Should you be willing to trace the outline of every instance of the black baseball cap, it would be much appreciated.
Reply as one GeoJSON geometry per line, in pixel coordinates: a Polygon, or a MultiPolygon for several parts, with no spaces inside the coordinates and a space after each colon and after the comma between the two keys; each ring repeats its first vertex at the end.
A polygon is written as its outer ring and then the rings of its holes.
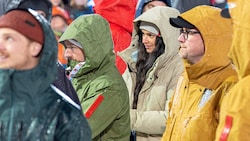
{"type": "Polygon", "coordinates": [[[196,28],[196,27],[187,21],[182,18],[183,17],[178,16],[177,18],[170,18],[170,24],[175,27],[180,28],[187,28],[192,29],[196,28]]]}

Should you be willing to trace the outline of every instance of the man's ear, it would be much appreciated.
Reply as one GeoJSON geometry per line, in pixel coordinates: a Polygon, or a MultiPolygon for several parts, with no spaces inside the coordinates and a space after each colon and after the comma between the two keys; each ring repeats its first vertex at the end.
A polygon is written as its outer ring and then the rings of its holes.
{"type": "Polygon", "coordinates": [[[31,45],[31,50],[30,48],[31,56],[35,57],[39,56],[40,53],[42,49],[42,45],[40,43],[36,42],[32,42],[31,45]]]}

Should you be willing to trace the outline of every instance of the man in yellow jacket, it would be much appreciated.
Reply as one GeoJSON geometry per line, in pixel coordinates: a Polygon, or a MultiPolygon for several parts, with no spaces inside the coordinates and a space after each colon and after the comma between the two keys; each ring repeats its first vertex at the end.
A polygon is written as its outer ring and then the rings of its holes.
{"type": "Polygon", "coordinates": [[[250,17],[249,13],[250,5],[249,0],[232,0],[227,4],[235,6],[235,7],[230,10],[230,15],[233,20],[233,40],[229,54],[229,56],[236,67],[239,79],[237,83],[224,98],[222,103],[219,123],[218,128],[216,134],[216,141],[246,141],[250,140],[250,112],[249,108],[250,98],[250,86],[249,88],[250,80],[250,54],[249,56],[250,48],[250,17]]]}
{"type": "Polygon", "coordinates": [[[162,138],[162,141],[212,141],[215,139],[216,129],[218,124],[220,104],[223,97],[237,81],[237,74],[230,60],[227,56],[229,51],[232,39],[232,31],[231,20],[220,16],[221,9],[210,6],[201,5],[181,14],[181,15],[176,18],[170,18],[171,25],[180,29],[180,35],[178,39],[180,43],[180,54],[184,61],[185,71],[178,81],[176,88],[169,106],[169,116],[167,121],[165,133],[162,138]]]}

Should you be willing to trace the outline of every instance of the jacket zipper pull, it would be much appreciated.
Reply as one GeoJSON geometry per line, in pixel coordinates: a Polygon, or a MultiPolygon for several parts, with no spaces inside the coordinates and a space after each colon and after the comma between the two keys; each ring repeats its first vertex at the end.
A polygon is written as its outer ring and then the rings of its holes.
{"type": "Polygon", "coordinates": [[[23,122],[21,121],[18,125],[18,140],[21,141],[22,139],[22,134],[23,126],[23,122]]]}

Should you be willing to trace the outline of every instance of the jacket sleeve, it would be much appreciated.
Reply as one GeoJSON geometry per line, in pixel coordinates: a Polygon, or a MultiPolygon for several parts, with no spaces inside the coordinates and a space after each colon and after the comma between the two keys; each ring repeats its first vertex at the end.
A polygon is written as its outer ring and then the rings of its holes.
{"type": "Polygon", "coordinates": [[[131,115],[131,122],[135,122],[131,124],[133,125],[132,129],[137,131],[140,132],[148,134],[163,134],[163,133],[165,129],[166,121],[167,116],[166,111],[138,111],[134,109],[131,109],[130,113],[131,115]]]}
{"type": "MultiPolygon", "coordinates": [[[[168,105],[168,101],[167,99],[164,103],[160,104],[164,100],[160,101],[160,99],[164,96],[156,96],[157,94],[158,93],[153,93],[155,94],[153,100],[155,102],[147,102],[152,104],[154,105],[149,105],[148,110],[144,110],[132,109],[130,110],[131,124],[131,129],[136,131],[139,132],[147,134],[156,134],[160,135],[163,134],[164,131],[166,126],[166,122],[168,114],[168,109],[166,105],[168,105]],[[162,105],[162,107],[157,107],[160,105],[162,105]]],[[[154,89],[158,89],[160,88],[156,88],[154,89]]],[[[155,90],[151,90],[153,91],[155,92],[155,90]]],[[[161,93],[163,92],[158,92],[161,93]]]]}
{"type": "MultiPolygon", "coordinates": [[[[83,102],[81,102],[82,108],[84,109],[84,113],[89,123],[90,127],[92,131],[92,138],[94,138],[101,134],[104,130],[112,124],[112,122],[116,120],[121,111],[122,107],[122,103],[124,103],[119,99],[121,99],[119,95],[120,94],[114,94],[114,92],[110,92],[106,91],[105,92],[97,94],[94,94],[96,96],[94,96],[89,98],[83,102]]],[[[93,94],[89,94],[89,95],[93,95],[93,94]]]]}
{"type": "Polygon", "coordinates": [[[250,118],[250,111],[248,110],[250,98],[249,94],[250,90],[250,86],[249,88],[248,86],[250,82],[250,79],[244,79],[246,80],[237,83],[224,98],[221,106],[221,110],[219,124],[216,133],[216,141],[240,141],[249,140],[250,130],[250,126],[249,122],[250,118]]]}

